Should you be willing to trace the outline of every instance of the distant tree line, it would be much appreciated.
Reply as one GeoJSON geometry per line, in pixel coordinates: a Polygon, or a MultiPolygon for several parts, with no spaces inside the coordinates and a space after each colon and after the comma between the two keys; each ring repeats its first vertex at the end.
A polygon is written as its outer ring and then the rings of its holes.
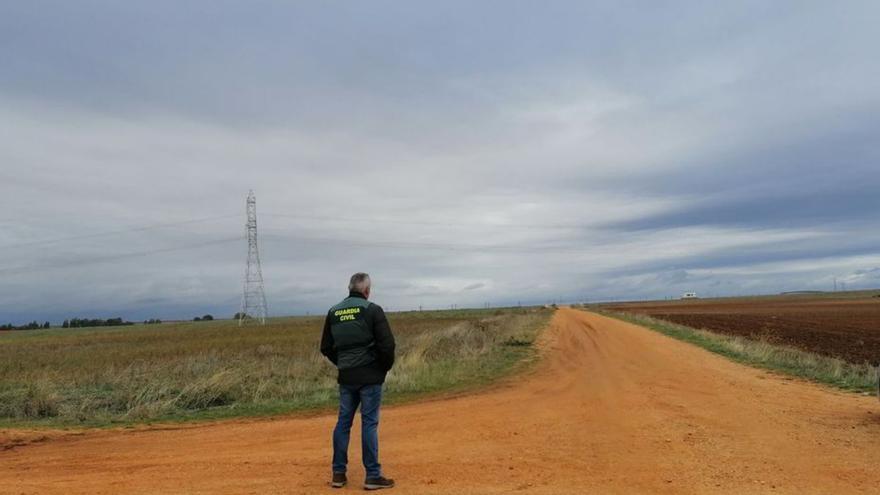
{"type": "Polygon", "coordinates": [[[23,325],[17,326],[10,324],[0,325],[0,331],[5,330],[26,330],[43,329],[47,329],[51,326],[49,322],[47,322],[40,324],[36,321],[23,325]]]}
{"type": "Polygon", "coordinates": [[[134,323],[129,321],[125,321],[121,318],[97,319],[73,318],[63,321],[62,328],[75,328],[94,327],[117,326],[133,325],[134,323]]]}
{"type": "MultiPolygon", "coordinates": [[[[110,326],[125,326],[134,325],[133,322],[123,320],[120,316],[116,318],[102,319],[74,318],[64,320],[61,328],[109,327],[110,326]]],[[[50,322],[40,323],[34,321],[24,325],[17,326],[10,323],[0,325],[0,331],[9,330],[23,330],[46,329],[51,328],[50,322]]],[[[213,321],[214,317],[210,314],[195,317],[192,321],[213,321]]],[[[161,324],[162,320],[155,318],[142,321],[144,325],[155,324],[161,324]]]]}

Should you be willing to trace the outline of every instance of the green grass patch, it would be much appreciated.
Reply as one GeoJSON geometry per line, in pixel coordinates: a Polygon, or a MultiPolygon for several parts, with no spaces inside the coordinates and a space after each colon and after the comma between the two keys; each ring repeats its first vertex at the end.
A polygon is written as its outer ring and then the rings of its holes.
{"type": "Polygon", "coordinates": [[[790,375],[833,386],[848,391],[871,393],[877,392],[878,382],[878,369],[870,364],[853,364],[841,359],[823,356],[794,348],[736,336],[729,336],[676,324],[642,315],[593,309],[601,314],[639,325],[656,331],[663,334],[698,346],[737,362],[790,375]]]}
{"type": "MultiPolygon", "coordinates": [[[[271,318],[265,326],[239,326],[233,321],[187,322],[108,328],[21,331],[0,333],[0,426],[96,427],[272,415],[334,407],[337,397],[334,366],[318,353],[323,317],[271,318]]],[[[535,353],[532,344],[553,311],[535,308],[390,313],[389,318],[397,343],[397,360],[385,383],[388,402],[396,403],[434,393],[466,390],[483,385],[524,366],[535,353]]]]}

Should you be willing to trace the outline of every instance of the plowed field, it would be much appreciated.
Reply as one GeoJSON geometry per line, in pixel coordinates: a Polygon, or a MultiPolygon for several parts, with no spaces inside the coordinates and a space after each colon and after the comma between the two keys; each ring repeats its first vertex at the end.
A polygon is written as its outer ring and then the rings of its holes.
{"type": "Polygon", "coordinates": [[[869,362],[876,365],[880,359],[880,298],[868,296],[853,298],[842,298],[807,296],[784,296],[760,298],[630,303],[604,306],[607,309],[642,314],[695,328],[705,329],[720,333],[743,336],[795,347],[827,356],[838,357],[854,363],[869,362]]]}

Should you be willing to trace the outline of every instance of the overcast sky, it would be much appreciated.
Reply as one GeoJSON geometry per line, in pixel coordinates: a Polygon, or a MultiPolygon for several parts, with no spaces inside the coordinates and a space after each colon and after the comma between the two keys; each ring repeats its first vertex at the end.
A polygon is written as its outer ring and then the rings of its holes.
{"type": "Polygon", "coordinates": [[[208,312],[228,318],[239,309],[246,251],[244,202],[249,188],[257,194],[262,262],[271,315],[319,313],[345,295],[346,278],[356,270],[373,274],[375,300],[390,310],[574,300],[661,298],[693,290],[705,296],[833,288],[834,279],[852,289],[880,286],[880,69],[877,2],[513,2],[287,2],[27,1],[0,3],[0,323],[72,317],[187,318],[208,312]]]}

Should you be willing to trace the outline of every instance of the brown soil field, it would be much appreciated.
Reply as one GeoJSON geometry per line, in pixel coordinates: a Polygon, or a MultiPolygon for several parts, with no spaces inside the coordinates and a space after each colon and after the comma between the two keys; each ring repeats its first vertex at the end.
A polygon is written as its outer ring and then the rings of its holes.
{"type": "MultiPolygon", "coordinates": [[[[517,376],[482,392],[384,408],[380,430],[382,468],[399,483],[389,494],[560,494],[603,493],[722,494],[788,493],[792,494],[877,493],[880,476],[875,464],[880,455],[880,406],[875,398],[849,394],[736,364],[709,352],[630,323],[562,307],[538,340],[542,358],[529,374],[517,376]]],[[[307,494],[359,493],[363,473],[356,425],[350,453],[350,486],[338,491],[328,487],[333,412],[312,415],[122,430],[80,431],[0,431],[0,483],[0,494],[307,494]]]]}
{"type": "Polygon", "coordinates": [[[877,365],[880,360],[880,299],[871,293],[857,297],[801,296],[783,296],[748,298],[627,303],[603,305],[604,309],[642,314],[691,327],[725,334],[742,336],[794,347],[823,355],[841,358],[850,362],[859,364],[867,362],[877,365]]]}

